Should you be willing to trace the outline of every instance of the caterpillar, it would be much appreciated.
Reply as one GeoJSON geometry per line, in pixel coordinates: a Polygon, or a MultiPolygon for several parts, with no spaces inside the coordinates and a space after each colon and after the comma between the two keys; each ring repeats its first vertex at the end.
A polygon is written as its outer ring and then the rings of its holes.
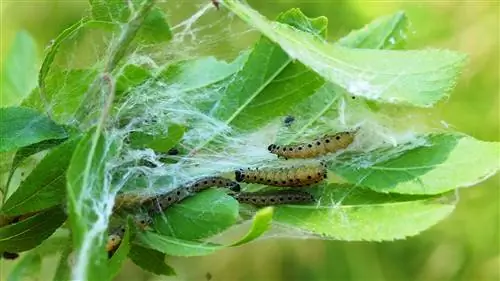
{"type": "Polygon", "coordinates": [[[354,140],[355,132],[342,132],[331,135],[326,135],[307,143],[294,144],[290,145],[282,145],[272,144],[268,146],[269,152],[285,158],[312,158],[329,153],[332,153],[347,148],[354,140]]]}
{"type": "Polygon", "coordinates": [[[327,171],[325,166],[322,162],[320,165],[311,165],[295,167],[283,168],[256,169],[236,170],[235,175],[236,181],[241,182],[262,184],[276,186],[299,187],[308,186],[319,182],[327,178],[327,171]]]}
{"type": "Polygon", "coordinates": [[[300,204],[311,203],[315,201],[313,196],[309,193],[303,191],[291,190],[280,190],[282,191],[262,192],[244,192],[233,195],[238,202],[243,203],[259,206],[277,205],[284,204],[300,204]]]}
{"type": "Polygon", "coordinates": [[[186,187],[190,192],[195,193],[202,191],[206,189],[214,186],[223,187],[230,189],[231,191],[238,192],[241,190],[240,186],[238,183],[231,180],[223,177],[214,176],[212,177],[205,177],[197,180],[187,185],[187,187],[186,187]]]}
{"type": "Polygon", "coordinates": [[[141,229],[142,230],[144,230],[151,225],[153,221],[151,217],[151,216],[148,215],[143,213],[139,213],[141,214],[136,214],[134,217],[134,221],[137,227],[141,229]]]}
{"type": "Polygon", "coordinates": [[[121,243],[122,240],[125,233],[125,226],[121,226],[116,229],[110,234],[109,233],[106,245],[106,251],[108,254],[108,258],[111,258],[114,253],[117,249],[121,243]]]}

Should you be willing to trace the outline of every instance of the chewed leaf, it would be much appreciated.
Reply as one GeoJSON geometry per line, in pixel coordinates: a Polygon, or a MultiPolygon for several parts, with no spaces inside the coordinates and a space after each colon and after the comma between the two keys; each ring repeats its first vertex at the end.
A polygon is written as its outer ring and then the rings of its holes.
{"type": "Polygon", "coordinates": [[[21,252],[29,250],[35,247],[41,243],[51,235],[65,220],[66,216],[63,210],[58,207],[56,207],[49,210],[41,212],[19,222],[5,226],[0,229],[0,252],[6,251],[11,252],[21,252]]]}
{"type": "Polygon", "coordinates": [[[156,217],[154,225],[156,230],[162,234],[165,235],[187,240],[192,240],[204,238],[214,235],[226,229],[235,223],[238,216],[238,205],[237,201],[220,190],[208,190],[198,194],[179,203],[166,210],[164,214],[156,217]]]}
{"type": "Polygon", "coordinates": [[[137,265],[143,269],[154,274],[160,275],[164,275],[169,276],[176,275],[174,269],[165,263],[165,254],[161,252],[151,249],[146,248],[136,245],[132,245],[129,255],[130,259],[137,265]]]}
{"type": "MultiPolygon", "coordinates": [[[[263,37],[255,45],[249,55],[243,67],[234,77],[224,92],[214,111],[215,116],[229,124],[241,129],[249,130],[264,125],[275,118],[286,113],[289,107],[300,102],[316,91],[323,83],[323,79],[302,64],[294,62],[278,45],[263,37]]],[[[313,19],[307,18],[296,8],[281,15],[277,20],[305,32],[309,32],[316,36],[324,37],[327,23],[324,17],[313,19]]]]}
{"type": "Polygon", "coordinates": [[[401,148],[395,148],[370,152],[365,155],[360,155],[352,160],[333,167],[332,171],[352,184],[363,186],[379,192],[388,192],[414,194],[439,194],[460,187],[473,185],[486,178],[495,174],[499,170],[498,153],[500,147],[498,143],[482,142],[466,136],[451,134],[438,134],[427,137],[423,143],[417,147],[399,152],[401,148]]]}
{"type": "Polygon", "coordinates": [[[427,229],[443,219],[453,211],[454,204],[443,202],[435,197],[426,197],[383,195],[364,190],[351,190],[353,199],[351,203],[348,198],[343,199],[347,189],[352,187],[328,185],[321,195],[322,199],[319,205],[303,206],[280,206],[276,207],[273,221],[283,227],[294,229],[332,239],[350,241],[377,241],[401,239],[417,234],[427,229]],[[342,192],[337,191],[342,188],[342,192]]]}
{"type": "Polygon", "coordinates": [[[373,49],[395,49],[405,44],[406,38],[406,32],[408,28],[408,20],[404,12],[400,11],[392,15],[381,17],[364,26],[362,29],[352,31],[346,36],[342,38],[336,43],[340,46],[352,48],[373,49]]]}
{"type": "Polygon", "coordinates": [[[9,107],[0,109],[0,152],[4,152],[13,150],[49,139],[59,139],[67,137],[66,132],[63,127],[57,124],[43,114],[30,108],[22,107],[9,107]]]}
{"type": "Polygon", "coordinates": [[[237,241],[230,246],[237,246],[245,244],[250,242],[258,238],[267,231],[269,227],[272,220],[273,214],[273,207],[265,207],[267,208],[260,209],[254,216],[252,220],[252,224],[250,229],[247,234],[237,241]]]}
{"type": "Polygon", "coordinates": [[[357,49],[346,48],[331,44],[311,34],[278,22],[271,22],[242,2],[233,0],[224,0],[224,5],[246,22],[257,29],[268,38],[279,45],[291,57],[298,60],[312,69],[326,80],[339,85],[354,95],[360,96],[377,101],[393,103],[401,103],[423,107],[429,107],[442,98],[447,96],[453,87],[464,64],[466,56],[455,52],[440,50],[410,51],[400,51],[357,49]]]}
{"type": "Polygon", "coordinates": [[[183,256],[187,257],[192,256],[201,256],[208,255],[216,251],[224,248],[224,246],[211,243],[207,243],[183,240],[167,236],[160,235],[156,233],[150,232],[144,232],[142,233],[138,233],[136,238],[138,243],[142,246],[159,251],[168,255],[177,256],[183,256]]]}

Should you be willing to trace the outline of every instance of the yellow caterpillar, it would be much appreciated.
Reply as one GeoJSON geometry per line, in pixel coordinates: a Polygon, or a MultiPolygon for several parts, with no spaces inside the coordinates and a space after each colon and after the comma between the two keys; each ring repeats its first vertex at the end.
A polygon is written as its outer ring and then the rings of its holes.
{"type": "Polygon", "coordinates": [[[303,191],[291,190],[279,190],[281,191],[261,192],[244,192],[233,195],[237,201],[241,203],[245,203],[258,206],[264,206],[286,204],[300,204],[311,203],[315,201],[313,196],[309,193],[303,191]]]}
{"type": "Polygon", "coordinates": [[[325,166],[322,163],[318,165],[306,165],[297,167],[281,168],[274,168],[237,170],[235,172],[236,181],[240,182],[264,184],[273,186],[290,187],[299,187],[308,186],[320,182],[327,177],[327,171],[325,166]]]}

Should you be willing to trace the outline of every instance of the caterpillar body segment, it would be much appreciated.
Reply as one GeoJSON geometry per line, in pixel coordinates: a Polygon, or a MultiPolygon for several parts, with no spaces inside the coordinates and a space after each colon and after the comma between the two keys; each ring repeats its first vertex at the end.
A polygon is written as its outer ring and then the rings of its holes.
{"type": "Polygon", "coordinates": [[[283,145],[272,144],[268,146],[269,152],[285,158],[312,158],[341,150],[347,148],[354,140],[355,132],[342,132],[331,135],[326,135],[310,142],[297,144],[283,145]]]}
{"type": "Polygon", "coordinates": [[[106,251],[108,254],[108,258],[111,258],[114,253],[120,245],[126,231],[124,226],[120,226],[111,232],[108,236],[107,242],[106,245],[106,251]]]}
{"type": "Polygon", "coordinates": [[[284,204],[306,204],[315,202],[314,197],[309,193],[303,191],[293,190],[280,190],[282,191],[260,192],[242,192],[234,195],[234,197],[238,202],[243,203],[259,206],[281,205],[284,204]]]}
{"type": "Polygon", "coordinates": [[[153,222],[153,219],[148,214],[140,213],[138,214],[137,214],[133,217],[135,225],[139,228],[139,229],[144,230],[150,226],[153,222]]]}
{"type": "Polygon", "coordinates": [[[324,164],[318,165],[309,165],[296,167],[282,168],[255,169],[237,170],[235,172],[235,177],[237,182],[255,183],[274,186],[287,187],[303,187],[318,183],[327,177],[327,171],[324,164]]]}
{"type": "Polygon", "coordinates": [[[197,180],[187,185],[186,189],[187,188],[189,192],[193,193],[197,193],[211,187],[222,187],[227,188],[232,191],[234,192],[238,192],[241,190],[240,185],[236,182],[232,180],[222,177],[214,176],[212,177],[205,177],[197,180]]]}
{"type": "Polygon", "coordinates": [[[161,195],[157,196],[153,198],[147,202],[148,207],[147,208],[150,214],[154,214],[161,213],[169,207],[183,200],[192,194],[184,187],[180,187],[161,195]]]}

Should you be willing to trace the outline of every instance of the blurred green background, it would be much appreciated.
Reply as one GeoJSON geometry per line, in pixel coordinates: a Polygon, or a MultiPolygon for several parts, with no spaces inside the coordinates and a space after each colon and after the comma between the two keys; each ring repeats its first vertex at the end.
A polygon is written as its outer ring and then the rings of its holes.
{"type": "MultiPolygon", "coordinates": [[[[460,200],[456,210],[449,218],[418,236],[402,241],[375,243],[361,242],[349,243],[336,241],[275,239],[268,239],[233,249],[224,250],[210,256],[197,258],[172,258],[167,261],[176,268],[179,276],[174,278],[152,276],[143,272],[131,263],[127,263],[116,280],[338,280],[366,281],[391,280],[397,281],[410,280],[428,281],[463,280],[500,280],[500,177],[496,175],[474,188],[461,189],[459,193],[460,200]]],[[[272,19],[279,13],[294,7],[300,7],[306,15],[313,17],[323,15],[329,17],[329,39],[334,39],[346,34],[352,29],[359,28],[379,16],[389,14],[399,10],[405,10],[412,23],[413,33],[410,37],[408,48],[446,48],[461,51],[470,55],[470,60],[452,97],[432,111],[432,115],[447,121],[453,128],[482,140],[499,141],[499,61],[500,5],[498,1],[327,1],[295,1],[291,0],[261,1],[248,1],[255,8],[272,19]]],[[[40,58],[44,48],[57,34],[84,15],[89,7],[86,1],[0,1],[1,28],[0,61],[4,60],[7,51],[17,31],[26,29],[35,39],[39,50],[40,58]]],[[[176,7],[179,11],[172,15],[172,20],[178,22],[182,16],[193,12],[194,1],[179,1],[176,7]]],[[[43,271],[38,280],[51,280],[57,258],[50,258],[44,265],[43,271]]],[[[237,36],[237,42],[230,42],[230,48],[242,48],[250,44],[255,37],[237,36]]],[[[5,280],[14,262],[0,261],[0,280],[5,280]]],[[[208,52],[214,54],[224,54],[228,46],[224,44],[208,44],[210,48],[221,48],[208,52]]]]}

